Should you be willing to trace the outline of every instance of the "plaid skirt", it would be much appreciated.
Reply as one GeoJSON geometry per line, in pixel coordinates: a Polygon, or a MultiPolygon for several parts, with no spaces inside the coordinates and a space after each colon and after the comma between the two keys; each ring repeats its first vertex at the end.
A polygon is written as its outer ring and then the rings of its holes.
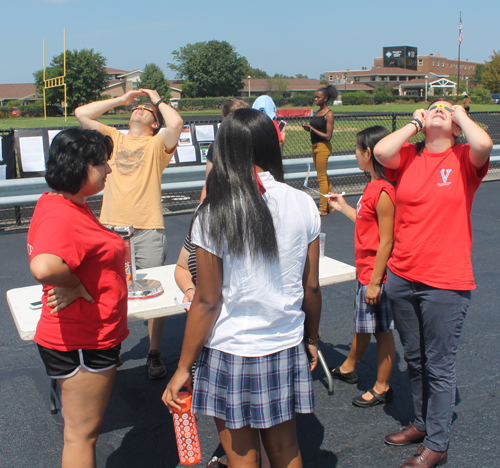
{"type": "Polygon", "coordinates": [[[394,329],[394,322],[389,302],[384,287],[381,297],[381,302],[376,305],[370,305],[365,302],[365,296],[367,285],[361,284],[358,280],[357,291],[355,301],[355,332],[360,333],[386,333],[393,329],[394,329]]]}
{"type": "Polygon", "coordinates": [[[203,348],[199,358],[194,380],[192,407],[193,413],[216,417],[225,421],[228,428],[235,429],[250,426],[257,429],[268,428],[291,419],[295,413],[312,413],[314,409],[314,399],[311,374],[308,360],[303,343],[299,345],[270,355],[259,357],[244,357],[230,354],[210,348],[203,348]]]}

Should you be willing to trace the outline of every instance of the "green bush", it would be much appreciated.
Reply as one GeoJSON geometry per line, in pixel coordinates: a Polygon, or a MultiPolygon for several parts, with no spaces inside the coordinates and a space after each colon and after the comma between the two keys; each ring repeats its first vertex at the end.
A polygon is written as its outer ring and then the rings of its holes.
{"type": "Polygon", "coordinates": [[[0,119],[7,119],[12,117],[12,108],[10,107],[5,106],[0,108],[0,119]]]}
{"type": "MultiPolygon", "coordinates": [[[[206,97],[204,98],[183,98],[178,101],[178,110],[183,111],[212,110],[220,110],[224,104],[230,97],[206,97]]],[[[254,97],[244,97],[244,99],[248,101],[251,106],[256,98],[254,97]]]]}
{"type": "Polygon", "coordinates": [[[19,107],[19,112],[21,117],[42,117],[44,114],[44,110],[43,103],[41,102],[37,102],[37,103],[19,107]]]}
{"type": "MultiPolygon", "coordinates": [[[[183,111],[210,110],[220,110],[229,97],[208,97],[204,98],[183,98],[178,101],[178,110],[183,111]]],[[[314,97],[314,93],[306,93],[302,94],[298,94],[290,97],[274,97],[273,99],[277,107],[289,106],[296,107],[309,107],[313,106],[314,97]]],[[[242,96],[252,106],[257,97],[255,96],[248,97],[242,96]]]]}
{"type": "Polygon", "coordinates": [[[18,107],[23,105],[23,101],[21,100],[10,100],[12,101],[8,101],[8,106],[12,108],[13,107],[18,107]]]}
{"type": "Polygon", "coordinates": [[[344,92],[342,96],[342,101],[343,105],[368,105],[373,103],[373,96],[365,91],[355,91],[353,92],[344,92]]]}

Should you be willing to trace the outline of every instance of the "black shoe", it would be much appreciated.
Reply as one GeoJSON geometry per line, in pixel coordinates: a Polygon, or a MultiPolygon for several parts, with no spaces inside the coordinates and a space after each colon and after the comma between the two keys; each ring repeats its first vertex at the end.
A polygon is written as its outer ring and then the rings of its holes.
{"type": "Polygon", "coordinates": [[[376,393],[373,389],[367,391],[372,394],[373,398],[371,400],[367,400],[363,399],[362,395],[361,395],[352,399],[352,404],[356,406],[365,408],[374,406],[385,403],[390,403],[393,399],[393,392],[391,387],[385,392],[380,394],[376,393]]]}
{"type": "Polygon", "coordinates": [[[354,384],[358,382],[358,376],[355,370],[349,373],[344,374],[340,371],[340,367],[332,370],[331,373],[333,379],[336,379],[344,381],[349,384],[354,384]]]}
{"type": "Polygon", "coordinates": [[[160,351],[156,350],[151,350],[148,354],[147,361],[146,365],[149,378],[152,379],[159,379],[164,377],[167,373],[167,371],[160,351]]]}

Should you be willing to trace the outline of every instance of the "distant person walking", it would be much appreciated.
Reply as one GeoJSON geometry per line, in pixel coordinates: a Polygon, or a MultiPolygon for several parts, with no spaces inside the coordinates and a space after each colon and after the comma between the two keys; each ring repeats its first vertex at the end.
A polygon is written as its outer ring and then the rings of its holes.
{"type": "Polygon", "coordinates": [[[470,108],[472,101],[468,96],[469,95],[466,95],[463,101],[463,105],[465,110],[467,114],[469,116],[470,108]]]}
{"type": "MultiPolygon", "coordinates": [[[[332,151],[332,146],[330,142],[333,133],[334,123],[334,114],[328,106],[328,102],[336,100],[338,95],[337,89],[334,85],[330,84],[325,87],[319,88],[315,93],[314,103],[320,108],[311,119],[309,124],[303,124],[303,129],[311,133],[312,154],[319,184],[319,190],[322,194],[326,194],[332,190],[332,185],[327,173],[328,159],[332,151]]],[[[319,214],[325,216],[330,212],[326,197],[320,197],[319,214]]]]}

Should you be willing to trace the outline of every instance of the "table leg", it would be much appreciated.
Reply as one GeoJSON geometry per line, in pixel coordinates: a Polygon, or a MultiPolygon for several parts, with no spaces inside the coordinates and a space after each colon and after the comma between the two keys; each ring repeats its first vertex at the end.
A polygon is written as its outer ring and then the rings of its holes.
{"type": "Polygon", "coordinates": [[[57,379],[51,379],[50,400],[51,415],[52,414],[57,414],[57,413],[60,408],[62,412],[62,403],[59,396],[58,392],[58,388],[57,379]]]}
{"type": "Polygon", "coordinates": [[[318,348],[318,356],[320,363],[323,368],[326,378],[328,382],[328,392],[329,396],[334,394],[334,384],[332,376],[328,366],[320,350],[318,348]]]}

